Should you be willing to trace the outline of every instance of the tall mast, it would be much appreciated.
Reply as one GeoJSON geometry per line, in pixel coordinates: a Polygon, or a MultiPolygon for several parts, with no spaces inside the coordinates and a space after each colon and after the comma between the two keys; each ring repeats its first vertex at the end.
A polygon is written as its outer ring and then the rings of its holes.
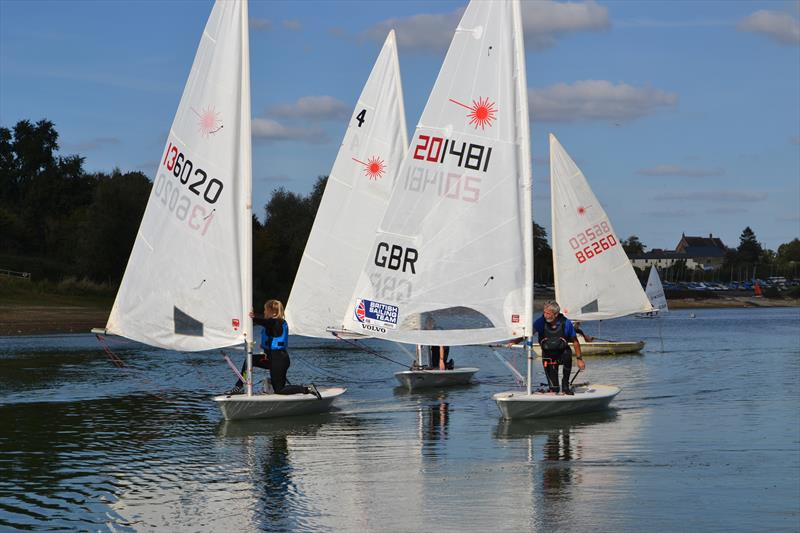
{"type": "Polygon", "coordinates": [[[242,298],[243,306],[242,312],[243,332],[246,340],[245,349],[247,361],[247,394],[252,396],[252,364],[253,324],[249,314],[253,308],[252,301],[252,166],[250,77],[249,58],[248,5],[247,0],[243,0],[241,12],[241,47],[242,53],[240,105],[241,114],[239,140],[241,148],[239,153],[242,188],[242,205],[240,210],[242,234],[241,253],[242,298]]]}
{"type": "Polygon", "coordinates": [[[517,110],[517,129],[519,148],[520,185],[524,191],[521,197],[524,203],[523,214],[524,232],[525,286],[525,302],[527,321],[524,325],[526,336],[526,350],[528,363],[527,372],[527,392],[531,395],[533,353],[531,344],[533,335],[533,259],[532,177],[530,151],[530,141],[525,54],[519,1],[515,0],[512,5],[513,25],[515,48],[515,75],[517,87],[516,93],[518,101],[517,110]]]}

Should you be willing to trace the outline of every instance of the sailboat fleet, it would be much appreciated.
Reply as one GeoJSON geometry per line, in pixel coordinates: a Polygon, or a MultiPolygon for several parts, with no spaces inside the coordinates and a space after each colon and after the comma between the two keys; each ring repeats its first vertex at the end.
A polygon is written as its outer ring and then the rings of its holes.
{"type": "MultiPolygon", "coordinates": [[[[390,32],[358,99],[333,167],[289,297],[285,315],[292,334],[315,337],[362,336],[415,345],[448,346],[487,344],[523,338],[527,356],[527,389],[493,396],[504,418],[551,416],[606,408],[620,390],[617,386],[582,384],[572,396],[538,392],[532,388],[534,351],[532,200],[529,121],[524,47],[519,1],[470,1],[462,17],[412,139],[408,142],[396,40],[390,32]],[[369,223],[354,226],[347,214],[356,211],[369,223]]],[[[246,393],[214,397],[226,419],[282,416],[327,411],[345,388],[319,388],[321,399],[309,394],[283,395],[254,392],[252,378],[252,208],[248,26],[247,1],[217,1],[213,7],[163,152],[149,201],[105,331],[164,349],[196,352],[243,345],[247,362],[246,393]]],[[[578,168],[551,134],[551,176],[553,191],[553,242],[557,298],[569,318],[605,319],[654,309],[634,275],[609,220],[578,168]]],[[[478,369],[433,370],[413,368],[396,376],[409,387],[467,382],[478,369]]]]}

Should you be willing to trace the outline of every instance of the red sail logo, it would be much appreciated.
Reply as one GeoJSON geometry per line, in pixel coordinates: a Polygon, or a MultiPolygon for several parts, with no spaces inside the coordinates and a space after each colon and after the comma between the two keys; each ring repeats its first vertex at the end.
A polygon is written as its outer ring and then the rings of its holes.
{"type": "Polygon", "coordinates": [[[491,102],[489,98],[479,98],[477,101],[473,100],[472,105],[466,105],[451,98],[448,100],[467,109],[471,112],[467,116],[470,125],[474,125],[475,129],[479,127],[484,131],[486,126],[492,127],[492,121],[496,120],[496,112],[495,103],[491,102]]]}

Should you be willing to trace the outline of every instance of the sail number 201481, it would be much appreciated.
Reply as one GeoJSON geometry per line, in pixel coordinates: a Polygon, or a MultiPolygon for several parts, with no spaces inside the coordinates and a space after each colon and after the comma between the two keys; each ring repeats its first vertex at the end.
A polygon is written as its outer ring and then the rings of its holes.
{"type": "Polygon", "coordinates": [[[569,243],[572,249],[576,250],[575,255],[577,262],[581,264],[610,248],[617,245],[617,241],[610,228],[606,220],[590,227],[570,238],[569,243]]]}

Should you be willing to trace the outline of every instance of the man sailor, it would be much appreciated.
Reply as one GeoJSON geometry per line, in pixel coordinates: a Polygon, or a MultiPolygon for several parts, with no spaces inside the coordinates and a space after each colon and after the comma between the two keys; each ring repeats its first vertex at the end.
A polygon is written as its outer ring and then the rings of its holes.
{"type": "Polygon", "coordinates": [[[549,387],[550,392],[561,392],[568,395],[573,395],[569,382],[572,365],[572,354],[571,343],[576,355],[578,366],[582,371],[586,366],[582,358],[580,344],[573,323],[562,314],[558,302],[550,300],[544,304],[543,315],[534,322],[534,328],[538,334],[538,340],[542,350],[542,360],[549,387]],[[558,371],[559,365],[563,366],[561,386],[559,390],[558,371]]]}

